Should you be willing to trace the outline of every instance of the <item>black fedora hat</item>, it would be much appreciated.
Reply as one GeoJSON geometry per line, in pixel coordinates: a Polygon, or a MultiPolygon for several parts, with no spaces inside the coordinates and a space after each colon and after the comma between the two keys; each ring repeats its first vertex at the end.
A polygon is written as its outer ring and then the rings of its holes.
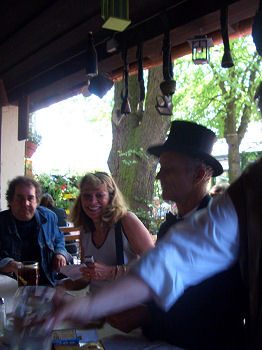
{"type": "Polygon", "coordinates": [[[158,157],[165,151],[174,151],[188,155],[194,158],[197,158],[205,162],[205,163],[213,168],[213,177],[223,174],[223,167],[211,154],[213,146],[217,139],[215,133],[209,129],[201,125],[192,122],[184,121],[172,121],[170,132],[167,139],[164,144],[149,147],[147,151],[152,154],[158,157]]]}

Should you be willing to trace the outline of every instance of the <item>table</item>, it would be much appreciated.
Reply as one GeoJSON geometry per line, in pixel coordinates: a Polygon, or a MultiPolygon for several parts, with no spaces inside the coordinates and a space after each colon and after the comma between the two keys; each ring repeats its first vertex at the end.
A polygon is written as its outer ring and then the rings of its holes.
{"type": "MultiPolygon", "coordinates": [[[[94,330],[94,337],[97,333],[98,338],[101,342],[105,348],[105,350],[152,350],[150,349],[159,350],[182,350],[182,349],[163,342],[150,342],[144,338],[140,330],[133,331],[128,334],[122,332],[112,327],[108,324],[106,324],[100,329],[94,330]]],[[[14,297],[17,290],[17,281],[5,275],[0,275],[0,297],[4,297],[6,305],[7,313],[10,313],[12,309],[14,297]]],[[[61,328],[70,328],[73,326],[64,322],[61,328]]],[[[0,343],[0,350],[5,350],[9,348],[0,343]]],[[[85,293],[83,289],[83,294],[76,295],[73,297],[82,297],[85,293]]],[[[77,333],[87,332],[83,330],[77,333]]]]}
{"type": "Polygon", "coordinates": [[[8,276],[4,275],[0,275],[0,297],[3,297],[5,301],[6,309],[6,313],[10,313],[12,311],[13,303],[14,296],[16,292],[18,287],[17,282],[16,280],[8,276]]]}

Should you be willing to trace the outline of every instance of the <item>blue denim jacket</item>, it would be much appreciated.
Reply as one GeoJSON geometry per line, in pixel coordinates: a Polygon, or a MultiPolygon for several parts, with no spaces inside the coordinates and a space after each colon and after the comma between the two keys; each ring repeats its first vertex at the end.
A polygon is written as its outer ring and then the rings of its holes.
{"type": "MultiPolygon", "coordinates": [[[[64,234],[59,229],[57,225],[57,216],[51,211],[43,207],[38,207],[35,212],[35,216],[39,233],[38,238],[41,254],[41,264],[46,276],[52,285],[55,285],[57,281],[57,273],[52,268],[52,259],[55,254],[63,254],[67,260],[68,258],[68,254],[65,248],[65,243],[64,234]]],[[[21,261],[21,239],[17,231],[15,221],[10,209],[0,212],[0,269],[12,260],[21,261]]]]}

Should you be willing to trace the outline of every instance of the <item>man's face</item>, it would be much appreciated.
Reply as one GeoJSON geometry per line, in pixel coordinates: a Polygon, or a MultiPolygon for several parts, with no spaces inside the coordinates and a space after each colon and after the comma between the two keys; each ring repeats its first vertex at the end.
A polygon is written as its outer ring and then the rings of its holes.
{"type": "Polygon", "coordinates": [[[161,167],[157,177],[160,180],[162,189],[162,196],[164,200],[169,200],[173,201],[178,202],[186,200],[192,191],[194,183],[194,170],[190,166],[189,158],[185,155],[176,152],[170,151],[166,151],[161,154],[159,160],[161,167]]]}
{"type": "Polygon", "coordinates": [[[17,185],[15,189],[14,197],[13,198],[9,203],[13,216],[18,220],[23,221],[28,221],[32,219],[35,214],[36,209],[37,207],[37,203],[35,191],[35,187],[31,186],[17,185]]]}

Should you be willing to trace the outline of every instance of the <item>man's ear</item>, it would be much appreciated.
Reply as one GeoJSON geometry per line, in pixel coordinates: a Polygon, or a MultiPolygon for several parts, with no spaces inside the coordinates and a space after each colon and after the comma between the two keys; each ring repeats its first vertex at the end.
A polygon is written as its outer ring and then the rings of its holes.
{"type": "Polygon", "coordinates": [[[197,169],[196,167],[193,178],[194,179],[194,183],[197,184],[203,180],[206,174],[206,171],[202,168],[198,167],[197,169]]]}

